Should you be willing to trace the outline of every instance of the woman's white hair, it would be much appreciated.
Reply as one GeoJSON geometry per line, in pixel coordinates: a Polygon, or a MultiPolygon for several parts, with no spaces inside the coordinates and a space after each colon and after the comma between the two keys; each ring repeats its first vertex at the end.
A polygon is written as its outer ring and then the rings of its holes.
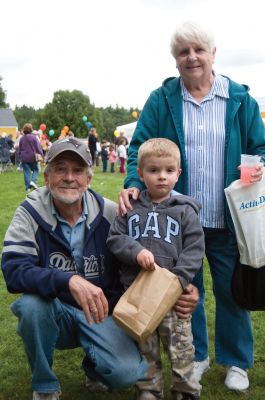
{"type": "Polygon", "coordinates": [[[206,44],[211,51],[215,46],[215,42],[213,34],[206,28],[201,25],[197,22],[193,21],[186,21],[178,26],[172,36],[170,44],[171,53],[176,60],[180,43],[185,42],[196,42],[206,44]]]}

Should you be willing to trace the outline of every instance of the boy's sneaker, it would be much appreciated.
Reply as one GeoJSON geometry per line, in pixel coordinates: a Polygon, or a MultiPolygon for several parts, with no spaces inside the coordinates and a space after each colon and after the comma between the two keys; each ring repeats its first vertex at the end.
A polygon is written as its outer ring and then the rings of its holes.
{"type": "Polygon", "coordinates": [[[209,363],[210,365],[209,358],[208,356],[205,360],[201,361],[194,362],[194,366],[191,377],[192,378],[198,382],[201,380],[203,374],[210,368],[209,363]]]}
{"type": "Polygon", "coordinates": [[[32,181],[30,183],[30,187],[34,188],[32,189],[37,189],[38,187],[36,183],[32,181]]]}
{"type": "Polygon", "coordinates": [[[41,393],[34,391],[33,394],[33,400],[59,400],[59,395],[60,397],[61,392],[56,391],[52,393],[41,393]]]}

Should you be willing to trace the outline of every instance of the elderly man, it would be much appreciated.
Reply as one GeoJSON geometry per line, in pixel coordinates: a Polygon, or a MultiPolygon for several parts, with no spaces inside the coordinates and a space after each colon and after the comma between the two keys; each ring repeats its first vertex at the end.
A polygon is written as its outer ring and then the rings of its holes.
{"type": "Polygon", "coordinates": [[[129,337],[114,323],[110,314],[121,293],[117,270],[113,266],[114,260],[106,246],[106,240],[110,224],[116,213],[116,205],[87,188],[91,181],[91,157],[86,145],[73,138],[65,138],[54,143],[48,153],[47,164],[44,174],[46,186],[31,193],[18,208],[5,236],[2,263],[2,267],[8,290],[13,293],[24,293],[11,307],[13,312],[18,318],[18,333],[22,338],[32,373],[33,400],[55,400],[59,398],[60,384],[52,369],[53,355],[54,348],[64,349],[82,346],[86,355],[86,374],[91,381],[99,381],[108,386],[115,388],[128,386],[144,376],[146,364],[141,357],[134,341],[129,337]]]}

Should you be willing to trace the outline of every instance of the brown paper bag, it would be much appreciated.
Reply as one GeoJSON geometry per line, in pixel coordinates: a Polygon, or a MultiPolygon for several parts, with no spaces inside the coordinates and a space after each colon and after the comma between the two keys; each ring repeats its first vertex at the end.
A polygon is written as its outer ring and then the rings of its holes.
{"type": "Polygon", "coordinates": [[[173,306],[181,294],[182,288],[176,275],[175,275],[168,270],[157,265],[154,271],[141,271],[132,284],[123,295],[115,307],[113,313],[113,318],[117,324],[121,326],[128,334],[138,341],[143,341],[156,329],[166,314],[173,306]]]}

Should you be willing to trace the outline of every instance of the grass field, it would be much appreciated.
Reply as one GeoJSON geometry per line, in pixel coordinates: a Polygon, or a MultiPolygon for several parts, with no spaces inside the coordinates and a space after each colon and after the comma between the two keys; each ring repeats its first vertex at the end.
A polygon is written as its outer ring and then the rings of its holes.
{"type": "MultiPolygon", "coordinates": [[[[265,318],[263,312],[253,313],[253,324],[255,340],[255,367],[249,371],[250,383],[250,388],[245,394],[240,394],[229,391],[223,385],[226,371],[224,367],[216,365],[214,361],[213,341],[214,337],[214,323],[215,305],[211,289],[211,282],[208,268],[205,264],[205,271],[207,302],[206,306],[207,310],[209,331],[211,367],[204,377],[202,383],[203,387],[201,400],[265,400],[265,318]]],[[[0,336],[0,400],[28,400],[32,398],[31,391],[30,372],[22,346],[21,340],[16,333],[16,318],[11,314],[9,307],[16,297],[8,293],[1,273],[0,273],[0,336]]],[[[134,399],[134,390],[115,392],[104,394],[94,394],[88,393],[84,385],[84,375],[81,367],[82,353],[80,349],[68,351],[55,351],[54,369],[61,382],[63,392],[61,400],[130,400],[134,399]]],[[[22,172],[13,171],[0,174],[0,203],[1,207],[0,218],[0,243],[2,252],[2,243],[4,235],[16,208],[25,197],[25,193],[22,172]]],[[[116,200],[124,178],[118,174],[104,174],[97,170],[94,175],[91,187],[104,196],[116,200]]],[[[170,399],[169,392],[169,378],[170,374],[167,361],[163,358],[165,369],[166,393],[165,399],[170,399]]],[[[228,334],[230,334],[228,326],[227,328],[228,334]]],[[[39,183],[43,182],[41,177],[39,183]]]]}

